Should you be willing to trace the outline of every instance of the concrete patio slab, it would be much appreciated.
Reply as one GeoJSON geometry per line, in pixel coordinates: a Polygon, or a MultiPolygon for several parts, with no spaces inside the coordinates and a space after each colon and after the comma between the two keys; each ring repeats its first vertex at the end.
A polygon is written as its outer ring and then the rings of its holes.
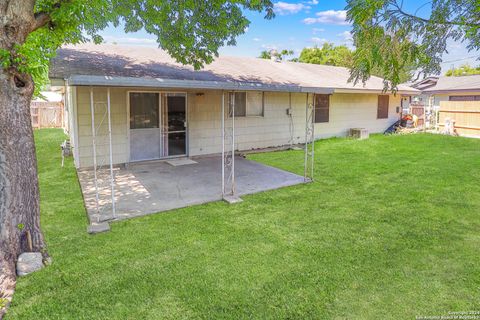
{"type": "MultiPolygon", "coordinates": [[[[198,163],[180,166],[172,166],[164,161],[158,161],[129,164],[127,168],[118,168],[114,170],[115,180],[115,196],[116,216],[112,216],[111,190],[109,170],[97,170],[99,194],[99,210],[96,209],[96,200],[93,170],[80,170],[78,174],[89,218],[92,223],[130,218],[163,211],[214,201],[222,200],[221,187],[221,157],[211,157],[193,158],[198,163]]],[[[304,178],[298,175],[242,158],[236,157],[235,165],[236,171],[236,188],[238,196],[304,183],[304,178]]]]}

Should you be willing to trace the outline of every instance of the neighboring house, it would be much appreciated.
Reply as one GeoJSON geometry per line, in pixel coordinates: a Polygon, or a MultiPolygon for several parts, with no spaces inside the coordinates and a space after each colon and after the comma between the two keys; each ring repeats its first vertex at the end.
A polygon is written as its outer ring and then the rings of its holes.
{"type": "Polygon", "coordinates": [[[463,76],[457,77],[453,76],[449,77],[445,76],[437,77],[428,77],[410,86],[422,92],[421,94],[413,98],[428,108],[438,109],[441,101],[480,101],[480,75],[472,75],[468,76],[463,76]]]}
{"type": "Polygon", "coordinates": [[[467,76],[454,76],[428,77],[411,85],[422,93],[414,97],[410,97],[413,105],[422,106],[427,118],[427,121],[439,131],[447,130],[445,124],[449,127],[451,122],[455,122],[456,133],[461,135],[470,136],[478,136],[480,132],[480,75],[471,75],[467,76]]]}
{"type": "MultiPolygon", "coordinates": [[[[235,104],[235,150],[248,150],[297,144],[305,142],[306,112],[306,103],[315,103],[315,139],[347,135],[350,128],[366,128],[371,133],[382,132],[399,118],[401,110],[401,95],[418,94],[417,90],[407,86],[399,86],[397,95],[383,93],[383,80],[374,76],[364,84],[354,85],[348,81],[350,75],[348,68],[289,62],[278,62],[256,58],[220,57],[200,71],[194,71],[192,67],[181,65],[161,49],[87,44],[62,48],[51,62],[50,77],[54,86],[64,86],[66,94],[66,111],[68,115],[70,135],[77,167],[89,167],[93,166],[92,141],[92,108],[96,119],[94,130],[99,130],[105,119],[101,106],[111,101],[112,160],[114,164],[171,157],[216,154],[222,152],[222,96],[226,105],[235,104]]],[[[97,140],[98,148],[97,153],[107,154],[107,144],[97,140]]]]}

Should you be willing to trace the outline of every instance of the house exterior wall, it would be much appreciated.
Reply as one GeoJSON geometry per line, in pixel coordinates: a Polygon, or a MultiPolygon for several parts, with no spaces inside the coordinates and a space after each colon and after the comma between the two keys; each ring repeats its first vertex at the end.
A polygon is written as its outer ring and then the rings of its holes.
{"type": "Polygon", "coordinates": [[[476,95],[480,95],[480,89],[479,91],[461,92],[444,93],[440,94],[434,94],[434,100],[433,105],[438,108],[439,108],[441,100],[442,101],[449,101],[449,97],[452,96],[465,96],[476,95]]]}
{"type": "Polygon", "coordinates": [[[401,95],[390,95],[389,99],[388,118],[384,119],[377,119],[377,105],[378,94],[342,93],[334,93],[330,99],[330,115],[328,123],[317,123],[315,126],[315,135],[316,139],[337,136],[346,136],[350,128],[366,128],[371,133],[382,132],[392,124],[399,120],[400,113],[397,113],[397,107],[401,111],[401,95]]]}
{"type": "MultiPolygon", "coordinates": [[[[264,92],[264,116],[235,117],[236,150],[246,150],[302,143],[305,138],[305,109],[307,94],[301,93],[264,92]],[[292,115],[288,116],[286,110],[291,107],[292,115]]],[[[353,93],[334,93],[330,99],[330,118],[328,123],[315,123],[315,135],[316,139],[337,136],[345,136],[350,128],[359,127],[368,129],[371,133],[380,132],[399,119],[395,109],[401,105],[401,97],[391,95],[389,103],[389,115],[387,119],[377,119],[377,94],[353,93]]],[[[178,92],[187,92],[188,155],[193,156],[220,153],[222,148],[221,119],[222,91],[218,90],[174,90],[178,92]]],[[[131,88],[110,88],[111,96],[111,110],[113,162],[117,164],[129,162],[129,133],[127,95],[129,91],[155,91],[131,88]]],[[[77,142],[77,167],[91,167],[93,163],[92,135],[89,87],[76,87],[72,96],[75,107],[77,142]]],[[[109,152],[107,122],[105,118],[96,142],[98,164],[107,164],[109,152]]],[[[93,91],[96,104],[95,116],[97,129],[104,115],[107,97],[107,88],[95,87],[93,91]]],[[[166,92],[170,90],[157,89],[166,92]]],[[[309,94],[310,102],[313,96],[309,94]]]]}
{"type": "MultiPolygon", "coordinates": [[[[128,154],[127,115],[126,90],[122,88],[111,88],[111,114],[112,136],[113,163],[117,164],[129,162],[128,154]]],[[[78,87],[76,88],[78,144],[77,148],[79,159],[78,167],[89,167],[93,166],[92,129],[92,117],[90,105],[90,92],[88,87],[78,87]]],[[[107,98],[107,88],[95,87],[93,89],[94,97],[97,107],[95,111],[96,126],[101,134],[97,137],[96,144],[98,165],[108,164],[109,147],[108,134],[108,123],[104,117],[107,98]]]]}

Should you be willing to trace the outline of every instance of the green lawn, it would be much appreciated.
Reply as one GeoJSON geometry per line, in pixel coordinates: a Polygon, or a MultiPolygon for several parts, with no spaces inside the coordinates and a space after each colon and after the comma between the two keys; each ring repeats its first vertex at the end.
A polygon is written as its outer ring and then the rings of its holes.
{"type": "MultiPolygon", "coordinates": [[[[54,263],[39,272],[20,279],[7,319],[172,319],[193,318],[216,319],[413,319],[417,316],[440,315],[452,311],[480,310],[480,140],[429,135],[375,136],[365,141],[330,139],[316,143],[316,182],[244,197],[244,202],[233,205],[219,202],[153,215],[113,224],[110,232],[93,236],[86,234],[87,221],[75,172],[70,159],[61,169],[59,144],[64,138],[59,130],[36,131],[41,193],[42,225],[54,263]]],[[[303,172],[303,154],[297,150],[250,156],[255,160],[299,173],[303,172]]]]}

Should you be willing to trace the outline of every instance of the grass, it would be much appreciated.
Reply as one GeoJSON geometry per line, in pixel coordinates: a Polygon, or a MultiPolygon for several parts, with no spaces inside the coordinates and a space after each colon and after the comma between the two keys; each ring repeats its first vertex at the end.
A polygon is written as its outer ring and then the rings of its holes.
{"type": "MultiPolygon", "coordinates": [[[[266,319],[413,319],[417,316],[440,315],[453,311],[480,310],[480,140],[430,135],[376,136],[364,141],[331,139],[316,142],[316,182],[244,197],[245,202],[230,206],[221,202],[207,204],[112,224],[111,232],[92,236],[86,233],[87,221],[75,172],[70,159],[61,169],[59,144],[64,138],[59,130],[36,131],[41,193],[42,225],[54,263],[40,272],[19,279],[16,292],[7,319],[266,319]]],[[[255,160],[302,174],[303,156],[298,150],[250,156],[255,160]]]]}

